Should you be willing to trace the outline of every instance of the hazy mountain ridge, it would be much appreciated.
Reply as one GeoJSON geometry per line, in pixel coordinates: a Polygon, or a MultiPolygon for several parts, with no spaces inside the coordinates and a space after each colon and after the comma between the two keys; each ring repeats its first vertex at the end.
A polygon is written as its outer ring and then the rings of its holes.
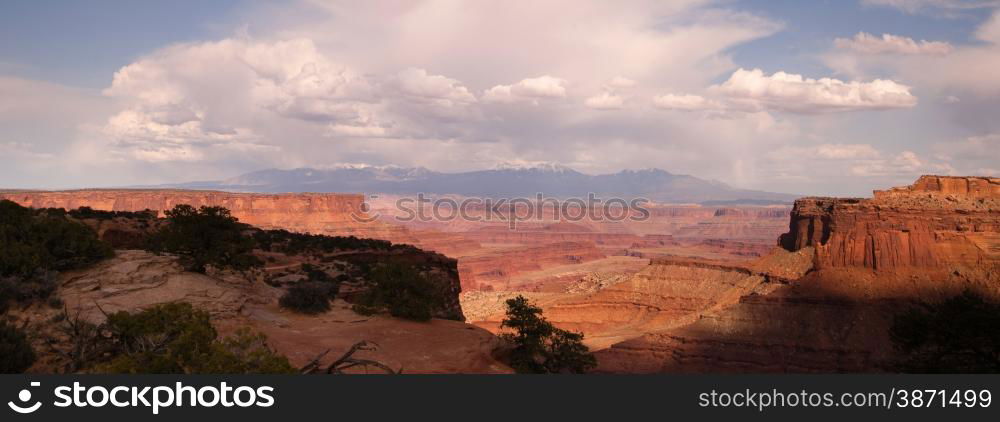
{"type": "Polygon", "coordinates": [[[562,166],[545,166],[525,167],[499,166],[495,169],[455,173],[435,172],[422,167],[412,168],[389,166],[345,165],[328,168],[266,169],[219,181],[209,181],[162,185],[158,187],[264,192],[346,192],[400,194],[451,194],[482,197],[534,197],[538,192],[547,197],[569,198],[576,197],[586,198],[590,192],[601,198],[620,197],[626,199],[642,197],[658,202],[673,203],[688,203],[712,201],[767,203],[789,203],[799,195],[739,189],[718,181],[701,179],[693,176],[673,174],[660,169],[626,170],[611,174],[590,175],[562,166]]]}

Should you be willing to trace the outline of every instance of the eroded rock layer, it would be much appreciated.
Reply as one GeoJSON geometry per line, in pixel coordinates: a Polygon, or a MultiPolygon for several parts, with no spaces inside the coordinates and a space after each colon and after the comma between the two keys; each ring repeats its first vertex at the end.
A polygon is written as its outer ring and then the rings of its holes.
{"type": "MultiPolygon", "coordinates": [[[[276,300],[284,290],[239,273],[223,272],[205,275],[184,271],[175,256],[153,254],[145,251],[117,250],[116,256],[89,268],[60,274],[59,294],[69,315],[94,324],[101,323],[107,314],[121,311],[136,312],[161,303],[186,302],[210,313],[213,325],[224,335],[247,326],[267,335],[269,346],[289,358],[292,364],[299,367],[328,350],[333,354],[342,353],[358,341],[368,341],[379,345],[378,349],[363,352],[363,358],[379,360],[395,369],[402,368],[408,373],[503,373],[511,370],[492,357],[492,350],[497,347],[497,339],[487,331],[459,321],[436,318],[429,322],[413,322],[391,317],[386,314],[366,316],[355,313],[350,304],[341,299],[334,300],[331,311],[318,315],[301,315],[279,307],[276,300]]],[[[59,315],[62,310],[39,304],[16,312],[33,336],[40,358],[32,372],[57,373],[66,362],[63,354],[49,353],[50,349],[62,347],[59,315]]],[[[413,254],[414,259],[424,259],[418,254],[413,254]]]]}
{"type": "Polygon", "coordinates": [[[359,237],[379,238],[386,239],[405,236],[400,227],[383,224],[365,223],[370,219],[365,210],[363,194],[301,193],[279,194],[259,194],[212,191],[165,190],[78,190],[74,191],[32,191],[0,192],[0,199],[8,199],[27,207],[72,209],[83,207],[109,211],[142,211],[148,209],[162,213],[179,204],[186,204],[194,206],[223,206],[241,221],[265,229],[284,229],[292,231],[331,235],[355,235],[359,237]]]}
{"type": "Polygon", "coordinates": [[[548,267],[570,264],[579,264],[604,258],[607,256],[591,242],[558,242],[539,246],[484,249],[474,254],[460,257],[458,267],[464,290],[478,289],[501,290],[516,289],[523,286],[516,285],[516,275],[539,270],[548,267]]]}
{"type": "Polygon", "coordinates": [[[1000,179],[992,178],[922,176],[914,185],[876,192],[873,199],[806,198],[796,201],[792,214],[789,232],[781,236],[780,244],[792,251],[809,246],[816,248],[816,268],[857,267],[889,271],[907,267],[930,267],[945,268],[957,266],[972,267],[992,266],[1000,262],[1000,179]]]}
{"type": "MultiPolygon", "coordinates": [[[[805,198],[797,201],[791,216],[790,232],[780,238],[780,244],[789,250],[811,255],[815,269],[768,292],[744,294],[730,305],[717,306],[698,313],[691,323],[652,331],[597,352],[601,372],[857,372],[894,371],[898,357],[888,335],[894,316],[920,302],[935,302],[971,290],[993,299],[1000,299],[1000,243],[997,234],[1000,221],[1000,199],[998,179],[923,176],[914,185],[876,192],[873,199],[805,198]]],[[[768,266],[764,259],[745,263],[750,271],[760,271],[768,266]]]]}

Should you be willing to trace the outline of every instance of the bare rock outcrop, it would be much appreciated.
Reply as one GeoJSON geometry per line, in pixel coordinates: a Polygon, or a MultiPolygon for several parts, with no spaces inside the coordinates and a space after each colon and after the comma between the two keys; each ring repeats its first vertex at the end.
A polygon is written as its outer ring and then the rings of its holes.
{"type": "Polygon", "coordinates": [[[101,322],[104,312],[109,313],[120,311],[135,312],[157,304],[177,302],[186,302],[205,310],[217,318],[228,318],[237,316],[248,302],[265,303],[276,300],[281,291],[262,283],[253,283],[242,277],[211,276],[184,271],[176,256],[160,255],[138,250],[119,250],[114,257],[85,270],[67,272],[61,276],[60,296],[65,303],[80,311],[80,316],[91,322],[101,322]]]}
{"type": "Polygon", "coordinates": [[[789,232],[781,236],[780,243],[784,248],[794,251],[806,247],[815,247],[817,268],[856,267],[888,271],[910,267],[934,267],[938,268],[995,266],[1000,262],[1000,178],[922,176],[914,185],[876,192],[873,199],[805,198],[796,201],[791,217],[789,232]]]}
{"type": "MultiPolygon", "coordinates": [[[[453,315],[427,322],[412,322],[384,315],[365,316],[352,312],[350,304],[341,299],[334,300],[332,311],[314,316],[297,314],[279,307],[276,302],[283,290],[266,284],[260,274],[211,271],[207,275],[184,271],[176,256],[155,254],[136,250],[119,250],[114,257],[88,268],[61,274],[58,294],[65,305],[69,316],[96,324],[104,321],[105,315],[120,311],[135,312],[163,303],[186,302],[210,313],[213,325],[224,335],[248,326],[268,336],[268,345],[289,358],[293,365],[301,366],[327,350],[341,354],[355,343],[363,340],[379,344],[377,350],[362,352],[364,358],[374,359],[407,373],[509,373],[510,369],[493,358],[492,352],[497,346],[497,338],[487,331],[463,322],[453,315]]],[[[41,303],[15,312],[36,339],[36,350],[43,354],[33,371],[47,373],[59,371],[66,363],[57,355],[42,353],[53,348],[52,339],[58,337],[61,311],[41,303]]],[[[427,254],[426,259],[445,258],[435,254],[427,254]]],[[[455,290],[456,307],[461,318],[455,290]]],[[[437,265],[424,260],[423,265],[437,265]]]]}

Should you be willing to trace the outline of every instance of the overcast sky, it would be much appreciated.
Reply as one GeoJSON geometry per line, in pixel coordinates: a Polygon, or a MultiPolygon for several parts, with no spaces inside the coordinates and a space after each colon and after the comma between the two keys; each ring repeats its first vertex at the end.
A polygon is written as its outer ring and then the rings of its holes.
{"type": "Polygon", "coordinates": [[[0,6],[0,188],[62,188],[112,186],[220,179],[263,168],[325,167],[345,163],[416,166],[442,171],[482,170],[503,163],[557,163],[591,174],[653,167],[755,189],[818,195],[866,195],[873,189],[908,183],[920,174],[1000,175],[1000,0],[743,1],[669,0],[603,1],[559,0],[533,1],[306,1],[288,3],[228,1],[166,1],[160,6],[135,1],[3,2],[0,6]]]}

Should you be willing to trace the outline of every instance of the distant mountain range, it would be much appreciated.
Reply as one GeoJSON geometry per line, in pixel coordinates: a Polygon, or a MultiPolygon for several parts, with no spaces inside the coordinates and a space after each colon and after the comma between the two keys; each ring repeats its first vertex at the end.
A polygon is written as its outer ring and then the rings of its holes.
{"type": "Polygon", "coordinates": [[[560,165],[544,164],[531,166],[499,166],[495,169],[457,173],[445,173],[432,171],[425,168],[409,168],[390,166],[344,165],[326,169],[302,168],[288,170],[271,169],[256,171],[225,180],[162,185],[157,187],[255,192],[342,192],[400,194],[452,194],[464,196],[502,198],[524,197],[533,198],[540,192],[546,197],[565,198],[575,197],[586,198],[590,192],[603,199],[614,197],[629,199],[641,197],[662,203],[761,204],[790,203],[797,195],[738,189],[721,182],[674,174],[659,169],[627,170],[612,174],[588,175],[560,165]]]}

